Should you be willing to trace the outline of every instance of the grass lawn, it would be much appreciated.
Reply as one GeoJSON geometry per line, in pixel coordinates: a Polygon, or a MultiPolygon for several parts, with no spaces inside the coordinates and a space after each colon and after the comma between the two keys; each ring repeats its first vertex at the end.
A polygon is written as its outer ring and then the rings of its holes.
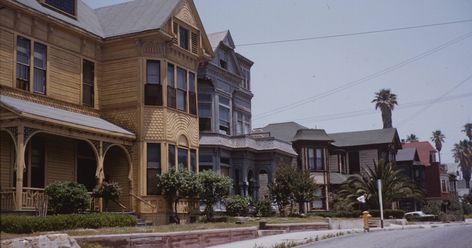
{"type": "Polygon", "coordinates": [[[246,222],[242,224],[236,224],[236,219],[232,217],[229,218],[228,222],[216,223],[206,223],[184,224],[178,225],[174,224],[142,227],[121,227],[111,228],[89,229],[80,229],[49,232],[40,232],[29,234],[15,234],[2,232],[0,235],[1,239],[8,239],[22,237],[42,235],[52,233],[66,233],[72,236],[94,235],[109,234],[143,233],[166,232],[173,232],[197,230],[246,227],[257,226],[260,221],[265,221],[270,224],[297,223],[324,222],[324,218],[317,216],[308,216],[303,218],[293,217],[271,217],[251,218],[246,222]]]}

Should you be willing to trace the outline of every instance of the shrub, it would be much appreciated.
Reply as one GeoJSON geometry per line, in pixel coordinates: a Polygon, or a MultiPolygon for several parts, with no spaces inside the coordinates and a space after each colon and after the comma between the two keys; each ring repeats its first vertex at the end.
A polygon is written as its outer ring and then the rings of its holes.
{"type": "Polygon", "coordinates": [[[73,214],[63,215],[35,216],[2,215],[0,218],[1,222],[0,227],[0,231],[10,233],[26,233],[50,231],[56,231],[69,229],[86,228],[115,227],[132,226],[136,225],[136,219],[130,215],[106,213],[95,213],[93,214],[73,214]]]}
{"type": "Polygon", "coordinates": [[[89,205],[90,197],[84,185],[75,182],[61,181],[57,181],[50,184],[45,188],[45,192],[49,198],[49,206],[55,214],[66,214],[83,212],[89,205]]]}
{"type": "Polygon", "coordinates": [[[241,195],[235,195],[229,197],[225,199],[226,213],[230,216],[246,216],[248,213],[250,201],[249,198],[240,196],[241,195]]]}
{"type": "Polygon", "coordinates": [[[270,199],[265,199],[258,201],[255,206],[255,210],[256,216],[261,217],[268,217],[273,215],[272,206],[270,199]]]}

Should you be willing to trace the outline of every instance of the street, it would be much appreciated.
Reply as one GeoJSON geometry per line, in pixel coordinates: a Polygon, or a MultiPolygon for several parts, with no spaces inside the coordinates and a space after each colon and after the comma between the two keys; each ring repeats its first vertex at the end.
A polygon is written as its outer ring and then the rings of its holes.
{"type": "Polygon", "coordinates": [[[332,239],[324,240],[307,247],[320,248],[358,247],[367,248],[379,248],[383,247],[394,248],[432,248],[430,247],[445,248],[451,247],[458,248],[472,248],[472,225],[453,225],[455,226],[450,226],[404,230],[382,231],[368,233],[364,233],[332,239]]]}

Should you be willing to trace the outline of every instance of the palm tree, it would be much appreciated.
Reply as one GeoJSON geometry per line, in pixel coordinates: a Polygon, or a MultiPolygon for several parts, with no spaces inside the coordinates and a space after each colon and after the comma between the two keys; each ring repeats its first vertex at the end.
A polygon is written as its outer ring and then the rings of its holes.
{"type": "Polygon", "coordinates": [[[472,143],[472,123],[466,123],[464,126],[464,130],[461,131],[465,132],[469,139],[469,141],[471,141],[472,143]]]}
{"type": "Polygon", "coordinates": [[[463,176],[464,179],[466,183],[466,188],[470,188],[470,182],[472,170],[472,143],[466,140],[463,140],[458,143],[454,144],[454,147],[452,151],[455,159],[455,162],[459,162],[459,166],[461,169],[463,176]]]}
{"type": "Polygon", "coordinates": [[[431,142],[432,140],[435,144],[435,148],[437,149],[439,158],[439,163],[441,163],[441,157],[440,152],[442,148],[442,143],[444,142],[445,136],[441,131],[442,130],[435,130],[437,131],[433,131],[432,133],[431,142]]]}
{"type": "Polygon", "coordinates": [[[409,134],[411,135],[407,135],[406,141],[411,143],[412,142],[417,142],[419,141],[417,136],[414,134],[409,134]]]}
{"type": "Polygon", "coordinates": [[[378,199],[377,180],[382,179],[382,191],[384,206],[391,206],[391,203],[402,198],[411,198],[419,200],[423,200],[424,193],[411,179],[404,175],[403,171],[394,167],[391,163],[387,163],[381,160],[377,163],[374,162],[373,168],[367,167],[360,175],[356,174],[349,177],[341,186],[339,193],[340,199],[346,199],[350,206],[354,206],[357,202],[356,198],[360,196],[363,193],[367,193],[369,207],[374,208],[379,208],[378,199]]]}
{"type": "Polygon", "coordinates": [[[380,109],[382,113],[383,127],[384,128],[392,128],[392,111],[394,110],[394,106],[398,104],[397,99],[397,95],[390,92],[390,89],[383,89],[376,93],[375,94],[375,98],[370,102],[374,103],[375,101],[375,109],[381,108],[380,109]]]}

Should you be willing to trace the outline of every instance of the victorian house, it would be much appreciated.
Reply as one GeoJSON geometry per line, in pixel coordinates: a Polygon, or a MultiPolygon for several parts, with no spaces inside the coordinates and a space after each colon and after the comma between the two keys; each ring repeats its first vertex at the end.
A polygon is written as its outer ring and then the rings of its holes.
{"type": "Polygon", "coordinates": [[[253,62],[235,51],[235,47],[230,31],[214,33],[208,35],[215,57],[211,60],[201,65],[198,72],[198,103],[200,138],[200,154],[199,158],[200,170],[214,170],[223,175],[232,177],[234,184],[232,193],[251,197],[256,200],[268,195],[268,185],[277,167],[281,165],[291,165],[295,160],[296,154],[289,143],[264,134],[251,135],[251,101],[252,97],[250,72],[253,62]]]}
{"type": "MultiPolygon", "coordinates": [[[[80,0],[5,0],[0,3],[0,124],[1,210],[33,211],[44,193],[44,187],[57,180],[75,181],[85,185],[89,191],[104,180],[118,182],[123,190],[120,202],[113,210],[133,211],[158,223],[166,222],[167,206],[162,196],[158,195],[155,175],[171,169],[198,171],[199,133],[197,111],[197,72],[199,64],[210,60],[214,54],[193,2],[189,0],[137,0],[92,10],[80,0]]],[[[241,89],[237,99],[251,96],[250,91],[241,89]]],[[[251,67],[249,61],[237,57],[247,67],[251,67]]],[[[224,104],[224,99],[214,103],[224,104]]],[[[179,210],[184,211],[184,203],[179,210]]]]}
{"type": "Polygon", "coordinates": [[[349,175],[362,173],[365,168],[372,167],[380,160],[395,162],[397,150],[401,148],[401,143],[395,128],[335,133],[327,133],[322,129],[310,129],[294,122],[287,122],[283,123],[274,123],[255,130],[257,132],[265,132],[275,137],[291,143],[298,155],[297,160],[298,169],[309,170],[314,180],[320,186],[316,194],[318,198],[306,207],[310,211],[330,210],[329,201],[330,193],[336,192],[341,184],[347,179],[349,175]]]}

